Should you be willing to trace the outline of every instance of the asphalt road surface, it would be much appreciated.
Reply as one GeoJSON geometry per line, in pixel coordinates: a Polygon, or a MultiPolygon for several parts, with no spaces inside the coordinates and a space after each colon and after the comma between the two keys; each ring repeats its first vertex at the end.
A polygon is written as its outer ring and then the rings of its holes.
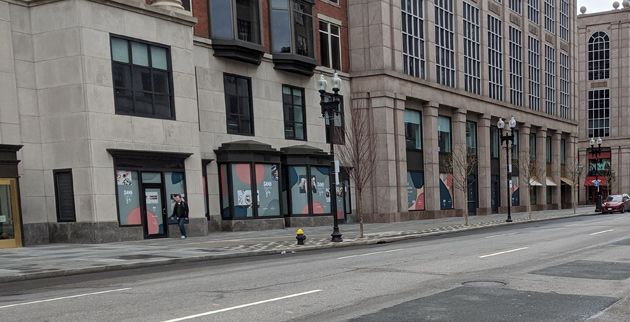
{"type": "Polygon", "coordinates": [[[509,226],[380,245],[177,265],[40,280],[0,284],[0,321],[255,321],[536,321],[582,321],[594,317],[594,321],[629,321],[624,300],[630,290],[630,215],[613,214],[509,226]]]}

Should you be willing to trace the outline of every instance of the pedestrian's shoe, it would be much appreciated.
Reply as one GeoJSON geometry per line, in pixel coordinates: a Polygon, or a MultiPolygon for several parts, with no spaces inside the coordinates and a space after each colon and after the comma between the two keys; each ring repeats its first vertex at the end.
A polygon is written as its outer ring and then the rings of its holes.
{"type": "Polygon", "coordinates": [[[185,236],[181,236],[181,239],[185,239],[187,237],[185,236]]]}

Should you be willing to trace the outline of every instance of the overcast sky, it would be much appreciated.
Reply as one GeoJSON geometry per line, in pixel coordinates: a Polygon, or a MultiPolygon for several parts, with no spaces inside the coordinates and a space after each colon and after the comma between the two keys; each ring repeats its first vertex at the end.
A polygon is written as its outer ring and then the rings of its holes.
{"type": "Polygon", "coordinates": [[[623,0],[622,0],[577,0],[577,5],[578,13],[579,15],[579,9],[584,5],[587,9],[586,13],[592,13],[604,11],[613,10],[614,9],[612,5],[615,1],[618,1],[620,4],[620,8],[623,0]]]}

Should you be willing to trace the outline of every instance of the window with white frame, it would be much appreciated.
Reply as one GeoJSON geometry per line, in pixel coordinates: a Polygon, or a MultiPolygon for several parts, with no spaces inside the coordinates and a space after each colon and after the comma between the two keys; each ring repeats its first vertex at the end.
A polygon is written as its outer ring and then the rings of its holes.
{"type": "Polygon", "coordinates": [[[608,137],[610,132],[610,123],[609,119],[610,115],[610,96],[609,89],[597,89],[595,90],[589,90],[588,95],[588,137],[608,137]]]}
{"type": "Polygon", "coordinates": [[[545,84],[546,92],[545,90],[546,113],[553,115],[557,114],[556,113],[556,106],[555,93],[556,89],[555,84],[555,49],[549,45],[545,45],[545,84]]]}
{"type": "Polygon", "coordinates": [[[402,34],[403,44],[403,66],[405,74],[420,78],[425,78],[425,44],[423,6],[423,0],[402,0],[401,5],[402,34]]]}
{"type": "Polygon", "coordinates": [[[489,95],[491,99],[503,100],[503,80],[502,47],[502,21],[494,16],[488,15],[488,39],[489,83],[489,95]]]}
{"type": "Polygon", "coordinates": [[[528,20],[536,24],[539,24],[539,1],[541,0],[528,0],[528,20]]]}
{"type": "Polygon", "coordinates": [[[510,103],[515,105],[522,106],[523,104],[523,77],[522,40],[522,35],[521,31],[511,26],[509,28],[509,47],[510,79],[510,103]]]}
{"type": "Polygon", "coordinates": [[[529,108],[535,111],[540,111],[540,41],[532,36],[529,36],[528,59],[529,57],[529,108]]]}
{"type": "Polygon", "coordinates": [[[341,54],[340,31],[340,27],[337,25],[321,20],[320,19],[319,24],[320,47],[321,65],[327,67],[337,70],[341,70],[341,54]]]}
{"type": "Polygon", "coordinates": [[[555,33],[555,6],[554,1],[556,0],[544,0],[544,28],[551,33],[555,33]]]}
{"type": "Polygon", "coordinates": [[[464,46],[464,63],[465,91],[476,94],[481,94],[480,59],[480,33],[479,12],[478,8],[466,2],[463,2],[464,15],[463,16],[464,46]]]}
{"type": "Polygon", "coordinates": [[[522,8],[521,0],[509,0],[509,9],[519,14],[521,14],[521,6],[522,8]]]}
{"type": "Polygon", "coordinates": [[[570,119],[570,75],[569,70],[570,66],[569,57],[567,54],[561,52],[560,55],[560,116],[565,119],[570,119]]]}
{"type": "Polygon", "coordinates": [[[588,44],[588,76],[589,80],[607,79],[609,78],[610,56],[610,47],[608,35],[605,32],[599,31],[590,36],[588,44]]]}
{"type": "Polygon", "coordinates": [[[560,38],[568,43],[570,38],[569,29],[569,23],[570,25],[569,16],[569,4],[568,0],[560,0],[560,19],[559,23],[560,29],[560,38]]]}
{"type": "Polygon", "coordinates": [[[435,15],[436,71],[437,83],[455,88],[455,67],[454,34],[454,13],[453,0],[435,0],[435,15]]]}

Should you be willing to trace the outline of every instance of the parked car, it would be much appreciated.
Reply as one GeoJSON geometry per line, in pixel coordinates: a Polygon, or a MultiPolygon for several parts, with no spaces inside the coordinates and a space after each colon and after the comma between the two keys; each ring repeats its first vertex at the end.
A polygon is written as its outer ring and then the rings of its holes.
{"type": "Polygon", "coordinates": [[[623,213],[628,210],[630,210],[630,197],[626,194],[620,194],[616,195],[609,195],[605,201],[602,206],[602,213],[608,213],[619,212],[623,213]]]}

